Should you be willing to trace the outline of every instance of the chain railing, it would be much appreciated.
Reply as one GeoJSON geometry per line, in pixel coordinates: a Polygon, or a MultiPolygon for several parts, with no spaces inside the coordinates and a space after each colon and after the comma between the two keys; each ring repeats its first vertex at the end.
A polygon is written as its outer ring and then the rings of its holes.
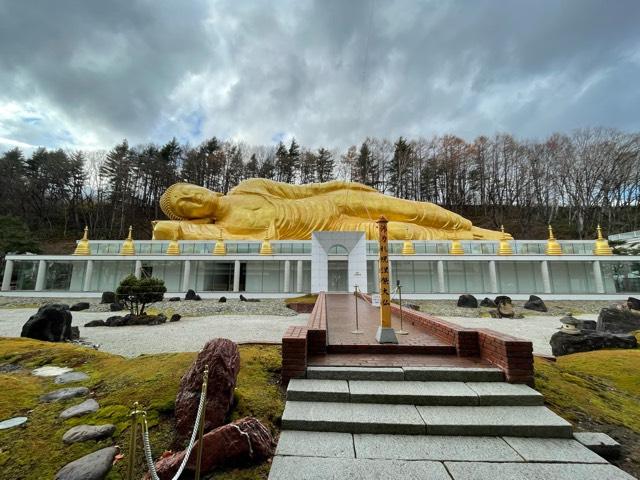
{"type": "MultiPolygon", "coordinates": [[[[134,480],[134,474],[135,458],[137,447],[137,432],[140,424],[142,428],[141,432],[143,443],[143,454],[152,480],[160,480],[155,465],[152,453],[149,436],[149,430],[146,411],[139,409],[139,403],[135,401],[133,410],[131,413],[132,422],[131,426],[127,475],[126,480],[134,480]]],[[[195,473],[195,480],[200,480],[202,456],[206,401],[208,382],[208,365],[205,366],[199,403],[193,428],[189,443],[185,450],[185,454],[182,462],[177,472],[172,478],[172,480],[178,480],[186,467],[197,438],[198,440],[198,448],[196,452],[195,473]]]]}

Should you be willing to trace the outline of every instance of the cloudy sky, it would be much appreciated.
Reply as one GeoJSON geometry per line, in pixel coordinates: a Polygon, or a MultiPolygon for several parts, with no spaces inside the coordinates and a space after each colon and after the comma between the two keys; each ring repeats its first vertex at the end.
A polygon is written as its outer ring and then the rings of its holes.
{"type": "Polygon", "coordinates": [[[362,141],[366,136],[395,137],[453,133],[472,140],[476,135],[509,132],[521,137],[541,138],[555,131],[569,131],[582,126],[607,126],[629,131],[640,131],[640,0],[477,0],[457,1],[363,0],[273,1],[203,0],[0,0],[0,151],[17,145],[22,147],[107,148],[126,137],[132,144],[167,141],[173,136],[193,144],[211,136],[241,140],[253,144],[269,144],[295,136],[303,145],[341,147],[362,141]]]}

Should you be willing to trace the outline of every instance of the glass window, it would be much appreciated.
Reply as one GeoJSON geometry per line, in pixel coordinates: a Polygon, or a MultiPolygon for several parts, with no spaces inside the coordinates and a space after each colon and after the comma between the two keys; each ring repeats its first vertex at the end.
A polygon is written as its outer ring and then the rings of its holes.
{"type": "Polygon", "coordinates": [[[331,246],[328,251],[328,255],[348,255],[349,253],[348,249],[345,246],[338,244],[331,246]]]}
{"type": "Polygon", "coordinates": [[[233,284],[234,262],[208,261],[198,261],[196,264],[196,285],[195,289],[199,291],[216,291],[221,292],[233,290],[233,284]]]}
{"type": "Polygon", "coordinates": [[[121,280],[130,275],[134,274],[135,268],[135,261],[94,261],[93,271],[91,281],[91,291],[115,291],[121,280]]]}
{"type": "Polygon", "coordinates": [[[84,281],[86,261],[47,261],[47,266],[44,289],[58,291],[82,291],[84,281]]]}
{"type": "Polygon", "coordinates": [[[595,284],[593,276],[593,266],[591,262],[548,261],[549,266],[551,285],[553,293],[575,293],[579,294],[596,292],[595,284]]]}
{"type": "Polygon", "coordinates": [[[540,262],[506,261],[496,261],[496,271],[499,291],[506,293],[516,293],[533,294],[537,292],[542,292],[544,288],[543,285],[540,262]]]}
{"type": "Polygon", "coordinates": [[[601,271],[604,288],[606,293],[640,293],[640,262],[618,261],[613,262],[607,261],[601,261],[601,271]]]}
{"type": "Polygon", "coordinates": [[[34,290],[36,281],[38,266],[39,261],[21,261],[15,260],[12,278],[12,289],[19,290],[34,290]]]}

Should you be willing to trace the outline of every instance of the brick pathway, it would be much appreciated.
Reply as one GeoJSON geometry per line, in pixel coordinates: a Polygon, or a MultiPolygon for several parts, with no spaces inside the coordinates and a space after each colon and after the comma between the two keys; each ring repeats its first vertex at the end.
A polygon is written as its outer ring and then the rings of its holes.
{"type": "Polygon", "coordinates": [[[405,366],[410,367],[465,367],[469,368],[486,367],[492,367],[493,365],[476,357],[458,357],[454,355],[420,354],[380,354],[335,353],[327,355],[318,355],[309,357],[308,362],[309,366],[358,366],[381,367],[401,367],[405,366]]]}

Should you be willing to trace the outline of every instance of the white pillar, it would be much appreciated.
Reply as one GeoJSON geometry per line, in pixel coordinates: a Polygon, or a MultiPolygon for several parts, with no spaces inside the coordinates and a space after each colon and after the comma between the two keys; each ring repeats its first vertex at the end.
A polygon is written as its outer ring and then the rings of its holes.
{"type": "Polygon", "coordinates": [[[45,260],[40,260],[39,262],[37,274],[35,287],[35,291],[40,291],[44,290],[45,284],[46,274],[46,270],[47,266],[45,260]]]}
{"type": "Polygon", "coordinates": [[[142,264],[141,260],[136,260],[134,274],[137,279],[141,278],[142,268],[142,264]]]}
{"type": "Polygon", "coordinates": [[[240,278],[241,264],[239,260],[235,260],[234,264],[233,281],[233,291],[235,292],[239,292],[240,290],[240,278]]]}
{"type": "Polygon", "coordinates": [[[597,293],[605,293],[604,284],[603,282],[600,262],[601,261],[597,260],[593,262],[593,272],[597,293]]]}
{"type": "Polygon", "coordinates": [[[83,291],[87,292],[91,290],[91,283],[93,270],[94,262],[93,260],[87,260],[86,265],[84,281],[83,286],[83,291]]]}
{"type": "Polygon", "coordinates": [[[183,273],[182,286],[182,291],[186,292],[190,287],[189,283],[190,279],[191,261],[189,260],[185,260],[184,263],[183,273]]]}
{"type": "Polygon", "coordinates": [[[491,260],[489,261],[489,265],[490,283],[491,293],[498,293],[498,288],[497,275],[496,264],[495,260],[491,260]]]}
{"type": "Polygon", "coordinates": [[[545,260],[541,262],[541,272],[542,276],[544,293],[548,294],[552,293],[551,286],[549,269],[548,262],[549,261],[545,260]]]}
{"type": "Polygon", "coordinates": [[[444,293],[447,291],[445,279],[444,267],[444,263],[442,260],[438,260],[437,263],[437,268],[438,288],[440,293],[444,293]]]}
{"type": "Polygon", "coordinates": [[[13,274],[14,262],[13,260],[6,260],[5,265],[4,275],[3,277],[1,290],[6,291],[10,290],[11,279],[13,274]]]}
{"type": "Polygon", "coordinates": [[[291,264],[290,260],[285,260],[284,265],[284,285],[283,292],[287,294],[290,290],[290,276],[291,264]]]}
{"type": "Polygon", "coordinates": [[[298,259],[296,267],[297,268],[296,277],[296,292],[302,292],[303,290],[303,261],[298,259]]]}

